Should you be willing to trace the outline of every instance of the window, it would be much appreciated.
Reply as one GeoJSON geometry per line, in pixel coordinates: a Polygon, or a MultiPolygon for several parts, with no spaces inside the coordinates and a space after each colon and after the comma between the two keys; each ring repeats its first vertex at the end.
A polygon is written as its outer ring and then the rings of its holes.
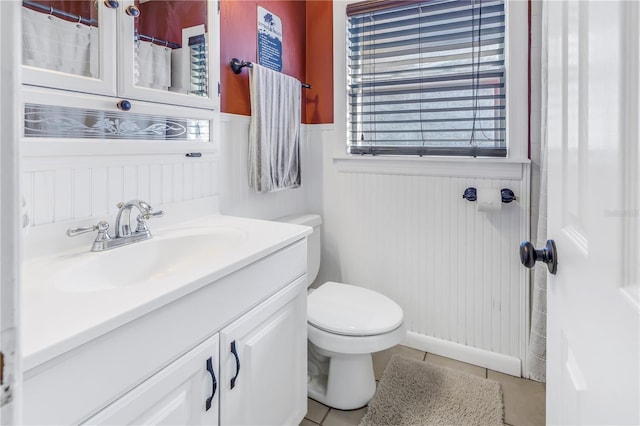
{"type": "Polygon", "coordinates": [[[506,134],[505,35],[505,6],[503,0],[433,0],[419,2],[397,1],[379,1],[351,4],[347,8],[347,69],[349,154],[429,155],[505,157],[507,153],[506,134]]]}

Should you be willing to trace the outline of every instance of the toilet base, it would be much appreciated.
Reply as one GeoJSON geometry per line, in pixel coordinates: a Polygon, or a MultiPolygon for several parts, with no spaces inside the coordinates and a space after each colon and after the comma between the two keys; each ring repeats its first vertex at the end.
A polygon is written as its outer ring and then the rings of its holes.
{"type": "Polygon", "coordinates": [[[347,354],[337,353],[321,349],[309,341],[309,374],[308,393],[309,397],[330,407],[345,410],[351,410],[360,408],[366,405],[374,395],[376,388],[371,354],[347,354]]]}

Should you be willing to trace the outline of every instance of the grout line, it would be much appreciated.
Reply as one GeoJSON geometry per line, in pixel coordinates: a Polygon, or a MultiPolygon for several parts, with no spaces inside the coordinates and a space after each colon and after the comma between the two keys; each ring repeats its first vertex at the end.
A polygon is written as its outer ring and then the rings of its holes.
{"type": "Polygon", "coordinates": [[[320,424],[311,419],[305,416],[304,419],[314,424],[318,425],[320,424]]]}
{"type": "Polygon", "coordinates": [[[332,409],[333,408],[327,407],[329,408],[321,420],[320,425],[322,425],[324,421],[325,421],[328,416],[328,415],[332,409]]]}

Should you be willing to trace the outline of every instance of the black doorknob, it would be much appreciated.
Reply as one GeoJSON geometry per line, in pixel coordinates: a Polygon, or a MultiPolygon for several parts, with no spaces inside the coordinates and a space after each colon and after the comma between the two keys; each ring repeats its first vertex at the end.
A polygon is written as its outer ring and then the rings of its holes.
{"type": "Polygon", "coordinates": [[[521,262],[525,267],[530,268],[534,266],[536,261],[541,261],[547,264],[549,272],[552,274],[556,274],[557,270],[557,252],[554,240],[547,240],[545,247],[540,250],[536,250],[534,246],[531,242],[527,241],[522,242],[520,246],[520,256],[521,262]]]}

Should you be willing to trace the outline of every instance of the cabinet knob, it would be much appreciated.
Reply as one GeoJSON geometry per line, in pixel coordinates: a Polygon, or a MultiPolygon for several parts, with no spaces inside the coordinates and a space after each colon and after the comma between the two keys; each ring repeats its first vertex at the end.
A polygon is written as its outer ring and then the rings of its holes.
{"type": "Polygon", "coordinates": [[[124,111],[128,111],[130,110],[132,106],[130,101],[126,100],[122,100],[117,103],[117,107],[121,110],[124,111]]]}
{"type": "Polygon", "coordinates": [[[115,9],[119,7],[119,2],[116,0],[105,0],[104,3],[107,8],[115,9]]]}
{"type": "Polygon", "coordinates": [[[125,11],[127,14],[128,15],[134,18],[135,18],[139,17],[141,13],[139,8],[133,5],[131,5],[127,7],[125,11]]]}

